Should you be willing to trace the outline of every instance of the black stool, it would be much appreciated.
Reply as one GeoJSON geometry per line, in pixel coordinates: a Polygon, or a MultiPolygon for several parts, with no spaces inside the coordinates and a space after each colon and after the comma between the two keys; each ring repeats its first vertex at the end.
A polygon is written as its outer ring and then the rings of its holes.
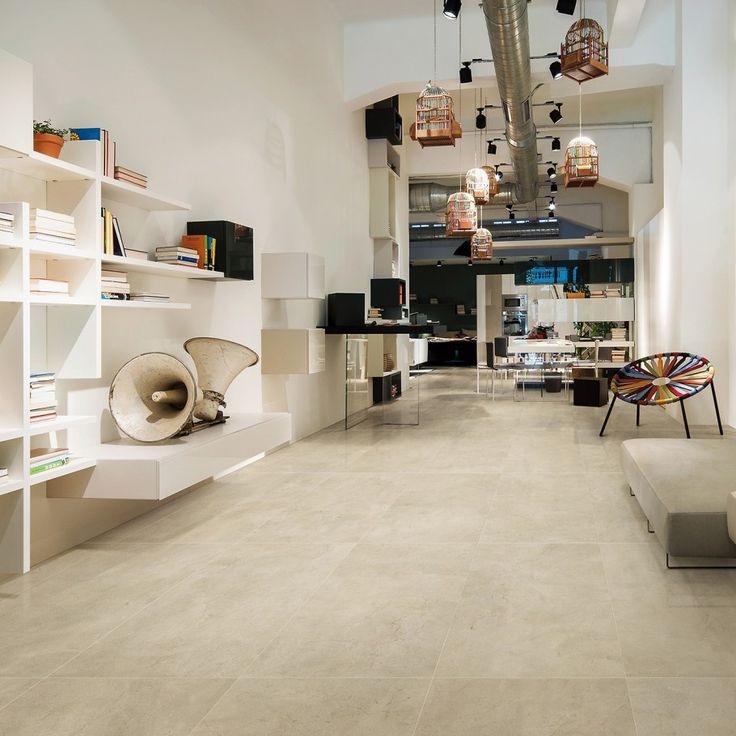
{"type": "Polygon", "coordinates": [[[579,377],[574,379],[573,384],[573,391],[574,395],[573,402],[575,406],[585,406],[596,407],[605,406],[608,402],[608,381],[606,378],[590,377],[579,377]]]}

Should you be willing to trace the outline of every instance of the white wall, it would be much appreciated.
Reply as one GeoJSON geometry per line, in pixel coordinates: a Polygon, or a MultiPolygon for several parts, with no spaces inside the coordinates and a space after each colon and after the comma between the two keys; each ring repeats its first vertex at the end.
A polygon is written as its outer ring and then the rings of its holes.
{"type": "MultiPolygon", "coordinates": [[[[638,327],[639,353],[680,350],[706,355],[716,365],[718,390],[725,418],[732,425],[736,420],[736,378],[734,374],[734,267],[736,247],[734,243],[734,148],[736,141],[728,113],[734,110],[736,36],[733,4],[723,0],[701,3],[677,1],[677,64],[663,91],[663,210],[637,234],[639,316],[638,327]]],[[[704,395],[687,404],[693,422],[715,423],[710,396],[704,395]]]]}
{"type": "MultiPolygon", "coordinates": [[[[372,268],[372,242],[368,236],[368,171],[362,112],[350,112],[343,103],[343,28],[330,3],[288,3],[288,8],[226,0],[182,4],[167,0],[77,0],[41,12],[25,0],[5,0],[0,28],[0,46],[34,64],[36,119],[51,117],[59,126],[107,126],[118,142],[119,162],[148,174],[151,188],[193,203],[194,210],[186,216],[152,216],[130,228],[131,237],[150,246],[176,241],[186,219],[230,219],[256,228],[256,281],[240,283],[179,285],[195,307],[190,316],[148,312],[103,317],[104,373],[101,381],[75,384],[68,400],[75,411],[102,413],[111,375],[122,361],[145,350],[180,351],[182,340],[195,334],[211,334],[242,342],[260,351],[260,326],[315,326],[322,317],[319,303],[260,303],[260,251],[311,251],[325,256],[327,291],[367,291],[372,268]]],[[[231,411],[290,410],[297,438],[338,420],[343,412],[342,352],[337,339],[328,346],[328,371],[314,376],[268,377],[262,392],[260,371],[255,367],[236,380],[227,398],[231,411]]],[[[37,493],[34,502],[34,560],[85,538],[147,509],[147,505],[46,499],[37,493]]]]}

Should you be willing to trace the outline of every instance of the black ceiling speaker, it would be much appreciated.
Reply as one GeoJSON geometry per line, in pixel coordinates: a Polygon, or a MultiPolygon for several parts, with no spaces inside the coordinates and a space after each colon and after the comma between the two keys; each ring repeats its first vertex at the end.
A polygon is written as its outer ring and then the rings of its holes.
{"type": "Polygon", "coordinates": [[[557,12],[569,15],[573,15],[575,11],[576,7],[577,0],[558,0],[556,7],[557,12]]]}
{"type": "Polygon", "coordinates": [[[487,153],[490,155],[495,155],[497,151],[497,147],[495,142],[493,140],[489,140],[488,143],[487,153]]]}
{"type": "Polygon", "coordinates": [[[486,128],[487,122],[486,116],[483,112],[483,108],[478,108],[478,114],[475,120],[476,129],[482,130],[486,128]]]}
{"type": "Polygon", "coordinates": [[[460,84],[470,83],[473,81],[471,68],[470,67],[471,62],[462,62],[463,65],[459,71],[460,84]]]}

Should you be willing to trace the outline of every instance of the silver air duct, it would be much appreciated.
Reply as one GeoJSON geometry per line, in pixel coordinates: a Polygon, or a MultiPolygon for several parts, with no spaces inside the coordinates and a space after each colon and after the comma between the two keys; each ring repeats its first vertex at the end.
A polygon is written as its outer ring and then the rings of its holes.
{"type": "MultiPolygon", "coordinates": [[[[409,189],[409,208],[411,212],[444,212],[448,197],[458,191],[458,187],[446,186],[435,183],[412,183],[409,189]]],[[[514,184],[501,184],[498,194],[492,197],[489,204],[502,206],[513,202],[512,195],[514,184]]]]}
{"type": "Polygon", "coordinates": [[[503,111],[506,123],[505,133],[516,178],[512,195],[514,202],[525,203],[534,201],[538,192],[536,130],[532,114],[532,96],[527,0],[482,0],[503,111]]]}

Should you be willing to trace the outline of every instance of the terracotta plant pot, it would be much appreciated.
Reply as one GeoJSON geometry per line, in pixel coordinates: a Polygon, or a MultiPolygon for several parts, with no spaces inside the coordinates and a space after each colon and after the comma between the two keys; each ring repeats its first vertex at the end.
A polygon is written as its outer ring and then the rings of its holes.
{"type": "Polygon", "coordinates": [[[64,139],[59,136],[46,133],[34,133],[34,151],[57,159],[64,144],[64,139]]]}

